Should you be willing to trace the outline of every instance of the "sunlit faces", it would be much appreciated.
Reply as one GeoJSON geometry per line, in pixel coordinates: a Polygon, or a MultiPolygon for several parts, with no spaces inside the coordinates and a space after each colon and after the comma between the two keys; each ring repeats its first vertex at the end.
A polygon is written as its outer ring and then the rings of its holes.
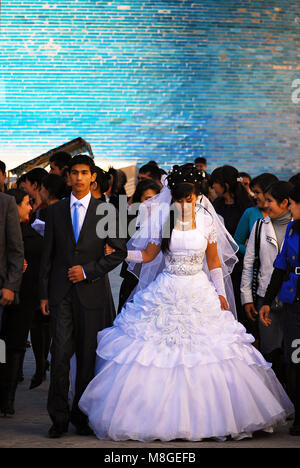
{"type": "Polygon", "coordinates": [[[177,213],[177,219],[185,221],[189,221],[193,219],[194,217],[195,210],[197,199],[197,198],[196,194],[192,193],[191,194],[184,198],[175,201],[175,205],[177,213]]]}
{"type": "Polygon", "coordinates": [[[287,211],[288,207],[288,199],[284,199],[281,203],[278,203],[269,193],[265,193],[265,206],[268,214],[270,218],[276,218],[280,216],[287,211]]]}
{"type": "Polygon", "coordinates": [[[0,189],[4,186],[6,178],[6,172],[3,173],[0,169],[0,189]]]}
{"type": "Polygon", "coordinates": [[[25,183],[24,181],[22,182],[18,185],[18,188],[26,192],[25,183]]]}
{"type": "Polygon", "coordinates": [[[257,207],[261,209],[262,210],[266,210],[265,203],[265,198],[264,194],[262,190],[258,185],[254,185],[253,190],[253,196],[256,202],[257,207]]]}
{"type": "Polygon", "coordinates": [[[72,192],[78,199],[78,195],[82,197],[88,194],[90,190],[91,183],[95,182],[97,174],[91,172],[90,166],[83,164],[76,164],[71,168],[70,175],[70,181],[72,188],[72,192]]]}
{"type": "Polygon", "coordinates": [[[42,203],[45,204],[49,205],[50,199],[48,190],[42,185],[40,189],[40,195],[42,203]]]}
{"type": "Polygon", "coordinates": [[[100,188],[100,187],[96,181],[92,183],[90,187],[90,190],[94,198],[101,198],[102,194],[100,188]]]}
{"type": "Polygon", "coordinates": [[[293,200],[290,197],[289,202],[289,209],[291,213],[294,220],[299,220],[300,218],[300,202],[298,203],[293,200]]]}
{"type": "Polygon", "coordinates": [[[207,164],[203,163],[195,163],[195,166],[198,171],[206,171],[207,167],[207,164]]]}
{"type": "Polygon", "coordinates": [[[56,166],[54,162],[51,162],[50,165],[50,169],[49,174],[63,175],[62,174],[64,170],[64,168],[62,169],[60,169],[57,165],[56,166]]]}
{"type": "Polygon", "coordinates": [[[152,198],[157,195],[157,192],[152,189],[148,189],[144,191],[141,197],[141,202],[145,202],[147,200],[152,198]]]}
{"type": "Polygon", "coordinates": [[[250,183],[251,182],[249,178],[247,177],[242,177],[242,184],[245,188],[249,194],[251,194],[250,183]]]}
{"type": "Polygon", "coordinates": [[[66,184],[68,187],[71,187],[71,183],[70,176],[69,172],[66,172],[65,176],[66,184]]]}
{"type": "Polygon", "coordinates": [[[24,222],[28,222],[30,218],[30,214],[32,210],[30,203],[29,195],[26,195],[23,199],[21,203],[17,206],[21,223],[24,222]]]}
{"type": "Polygon", "coordinates": [[[37,191],[39,190],[38,185],[35,181],[33,184],[27,179],[25,181],[21,183],[19,188],[21,188],[33,199],[37,198],[36,197],[37,191]]]}
{"type": "Polygon", "coordinates": [[[212,202],[218,197],[214,189],[212,188],[214,187],[209,186],[209,200],[212,202]]]}
{"type": "Polygon", "coordinates": [[[220,184],[218,182],[214,182],[212,187],[213,187],[214,190],[217,196],[218,197],[222,197],[224,195],[225,191],[224,187],[220,184]]]}

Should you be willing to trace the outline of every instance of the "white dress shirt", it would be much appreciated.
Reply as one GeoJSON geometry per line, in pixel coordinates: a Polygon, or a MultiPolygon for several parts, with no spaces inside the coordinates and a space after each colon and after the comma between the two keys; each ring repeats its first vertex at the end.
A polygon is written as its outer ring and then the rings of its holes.
{"type": "MultiPolygon", "coordinates": [[[[70,202],[70,206],[72,223],[73,225],[73,217],[75,208],[74,204],[78,201],[81,205],[78,207],[79,223],[79,233],[80,233],[84,222],[89,205],[91,198],[91,193],[89,192],[85,197],[79,200],[71,193],[70,202]]],[[[86,279],[86,275],[84,269],[82,268],[84,279],[86,279]]]]}

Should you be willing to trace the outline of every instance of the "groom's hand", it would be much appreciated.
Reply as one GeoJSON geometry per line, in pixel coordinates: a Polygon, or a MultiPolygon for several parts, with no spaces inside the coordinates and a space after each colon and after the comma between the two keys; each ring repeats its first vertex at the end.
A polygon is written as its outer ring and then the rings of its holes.
{"type": "Polygon", "coordinates": [[[41,300],[40,307],[43,315],[45,316],[49,316],[50,314],[49,305],[48,300],[41,300]]]}
{"type": "Polygon", "coordinates": [[[68,277],[70,281],[74,284],[75,284],[84,280],[85,278],[82,266],[78,265],[76,266],[74,266],[68,270],[68,277]]]}
{"type": "Polygon", "coordinates": [[[8,289],[4,288],[0,291],[2,292],[0,303],[0,305],[5,306],[11,305],[14,300],[15,294],[14,292],[8,289]]]}

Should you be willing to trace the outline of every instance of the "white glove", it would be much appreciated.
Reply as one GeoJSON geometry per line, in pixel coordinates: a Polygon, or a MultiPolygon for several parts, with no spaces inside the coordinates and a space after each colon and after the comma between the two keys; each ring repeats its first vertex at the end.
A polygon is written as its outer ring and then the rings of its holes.
{"type": "Polygon", "coordinates": [[[223,296],[225,299],[226,297],[225,287],[224,284],[222,268],[216,268],[212,270],[210,270],[211,279],[219,296],[223,296]]]}
{"type": "Polygon", "coordinates": [[[130,250],[129,249],[128,254],[125,260],[128,262],[139,263],[143,263],[143,259],[142,252],[141,250],[130,250]]]}

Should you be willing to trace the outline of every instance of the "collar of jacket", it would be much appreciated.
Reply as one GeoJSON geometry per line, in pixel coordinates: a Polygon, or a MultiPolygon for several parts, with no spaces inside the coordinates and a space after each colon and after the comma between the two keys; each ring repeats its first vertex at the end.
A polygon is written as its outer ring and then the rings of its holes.
{"type": "Polygon", "coordinates": [[[269,231],[269,232],[264,233],[266,234],[266,240],[270,243],[276,247],[278,253],[279,251],[279,247],[276,236],[275,230],[271,221],[271,218],[268,216],[264,218],[263,217],[262,221],[266,226],[269,231]]]}

